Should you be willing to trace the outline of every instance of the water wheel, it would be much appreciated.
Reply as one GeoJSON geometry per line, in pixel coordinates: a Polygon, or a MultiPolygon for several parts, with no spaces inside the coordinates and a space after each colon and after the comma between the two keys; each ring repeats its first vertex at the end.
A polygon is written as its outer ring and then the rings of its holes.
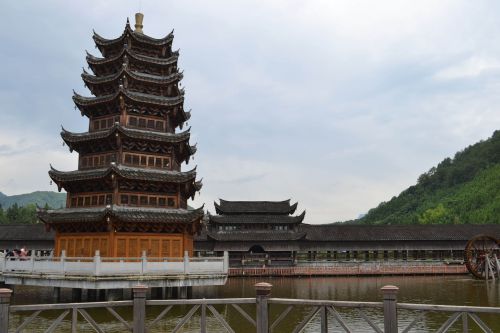
{"type": "Polygon", "coordinates": [[[465,250],[465,261],[468,271],[477,278],[485,280],[500,278],[500,241],[491,236],[483,235],[477,235],[468,241],[465,250]]]}

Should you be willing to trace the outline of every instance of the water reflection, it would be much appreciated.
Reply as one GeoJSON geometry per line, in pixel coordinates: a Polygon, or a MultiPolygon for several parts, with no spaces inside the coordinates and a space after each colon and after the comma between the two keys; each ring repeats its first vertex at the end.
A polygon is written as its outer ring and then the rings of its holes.
{"type": "MultiPolygon", "coordinates": [[[[265,281],[273,284],[272,297],[314,299],[371,301],[381,301],[380,287],[390,284],[399,286],[398,302],[423,303],[500,307],[500,281],[487,282],[475,280],[466,276],[440,276],[394,277],[342,277],[308,278],[231,278],[225,286],[194,288],[193,298],[255,297],[254,283],[265,281]]],[[[13,303],[22,304],[51,303],[52,294],[51,288],[16,287],[13,303]]],[[[239,332],[254,332],[253,326],[249,323],[231,306],[221,305],[214,308],[239,332]]],[[[149,332],[170,332],[189,310],[191,306],[176,306],[169,313],[167,320],[163,320],[149,332]]],[[[313,308],[303,306],[294,308],[274,332],[290,332],[313,308]]],[[[338,309],[340,315],[344,318],[355,332],[373,332],[355,309],[338,309]]],[[[122,332],[124,327],[119,323],[105,310],[88,311],[104,328],[105,332],[122,332]]],[[[437,329],[448,318],[442,314],[431,314],[425,316],[413,332],[428,332],[437,329]]],[[[27,330],[31,332],[43,332],[49,326],[50,319],[55,319],[59,313],[55,312],[47,312],[27,330]]],[[[180,332],[199,332],[199,310],[180,332]]],[[[214,316],[207,310],[209,332],[226,332],[214,316]]],[[[400,320],[400,328],[404,327],[416,317],[416,312],[400,310],[399,314],[400,320]]],[[[368,309],[363,312],[381,327],[382,323],[382,311],[378,309],[368,309]]],[[[480,316],[491,325],[494,332],[500,332],[500,322],[496,316],[480,316]]],[[[281,305],[271,305],[270,310],[271,322],[275,320],[286,307],[281,305]]],[[[319,315],[313,319],[304,332],[319,332],[319,315]]],[[[329,331],[334,332],[344,331],[329,313],[329,331]]],[[[148,318],[150,322],[162,311],[163,307],[148,307],[148,318]]],[[[79,332],[92,332],[91,327],[80,316],[79,332]]],[[[256,309],[248,304],[241,306],[254,318],[256,309]]],[[[70,323],[66,320],[57,332],[70,332],[70,323]]],[[[71,292],[63,289],[62,301],[71,302],[71,292]]],[[[130,309],[117,309],[126,319],[131,317],[130,309]]],[[[14,315],[10,323],[20,325],[22,318],[14,315]]],[[[454,329],[449,332],[461,332],[461,319],[454,329]]],[[[481,332],[476,326],[469,321],[471,332],[481,332]]]]}

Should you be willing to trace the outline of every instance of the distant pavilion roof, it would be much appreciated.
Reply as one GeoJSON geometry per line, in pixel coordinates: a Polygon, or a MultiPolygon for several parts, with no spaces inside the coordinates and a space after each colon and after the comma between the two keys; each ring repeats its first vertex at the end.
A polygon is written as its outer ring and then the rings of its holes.
{"type": "Polygon", "coordinates": [[[220,224],[232,224],[230,225],[239,224],[267,224],[271,225],[276,224],[297,224],[302,223],[305,215],[305,211],[301,215],[297,216],[292,216],[280,214],[271,215],[267,214],[263,215],[258,214],[238,215],[209,215],[210,222],[220,224]]]}
{"type": "Polygon", "coordinates": [[[0,241],[53,241],[54,237],[54,232],[47,232],[46,228],[44,224],[38,223],[40,224],[10,224],[12,225],[2,224],[0,227],[0,241]]]}
{"type": "Polygon", "coordinates": [[[70,222],[74,223],[78,222],[85,223],[102,222],[107,217],[113,217],[121,221],[126,222],[168,223],[170,222],[191,223],[194,219],[202,218],[204,213],[203,206],[197,209],[173,209],[159,208],[131,207],[116,205],[111,205],[106,207],[84,208],[68,208],[56,210],[39,210],[38,216],[43,222],[50,223],[65,223],[70,222]]]}
{"type": "Polygon", "coordinates": [[[280,201],[229,201],[220,199],[220,204],[214,203],[217,214],[279,214],[286,215],[293,214],[297,207],[297,203],[290,205],[290,200],[280,201]]]}

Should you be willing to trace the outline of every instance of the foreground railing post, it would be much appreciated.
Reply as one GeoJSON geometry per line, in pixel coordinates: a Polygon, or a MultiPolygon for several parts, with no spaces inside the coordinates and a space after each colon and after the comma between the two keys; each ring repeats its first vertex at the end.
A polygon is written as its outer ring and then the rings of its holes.
{"type": "Polygon", "coordinates": [[[145,316],[146,318],[145,311],[147,287],[143,285],[139,285],[133,288],[133,333],[145,333],[145,316]]]}
{"type": "Polygon", "coordinates": [[[272,285],[268,283],[264,282],[259,283],[255,284],[256,296],[256,319],[257,333],[268,333],[268,298],[270,297],[272,285]]]}
{"type": "Polygon", "coordinates": [[[383,300],[384,322],[384,333],[398,333],[397,305],[397,293],[399,289],[397,286],[388,285],[381,288],[383,295],[383,300]]]}
{"type": "Polygon", "coordinates": [[[9,322],[9,309],[12,290],[4,288],[0,288],[0,332],[8,332],[9,322]]]}

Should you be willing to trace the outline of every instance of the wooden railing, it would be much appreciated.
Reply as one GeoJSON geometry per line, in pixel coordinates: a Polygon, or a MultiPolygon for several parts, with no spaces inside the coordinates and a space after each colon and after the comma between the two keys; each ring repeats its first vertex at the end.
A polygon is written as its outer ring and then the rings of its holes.
{"type": "MultiPolygon", "coordinates": [[[[328,332],[329,325],[336,323],[346,332],[355,332],[350,323],[341,312],[346,309],[354,310],[365,325],[364,333],[368,330],[379,333],[387,333],[408,332],[421,322],[424,316],[430,312],[450,315],[439,328],[426,330],[440,333],[449,332],[461,318],[461,332],[469,332],[469,318],[484,332],[495,332],[492,328],[481,319],[478,314],[489,314],[495,316],[493,323],[500,323],[500,308],[397,303],[398,288],[394,286],[385,286],[381,289],[383,296],[382,302],[363,302],[270,298],[272,285],[258,282],[255,286],[256,294],[255,298],[202,299],[182,300],[146,300],[147,288],[143,286],[133,287],[133,301],[126,301],[79,303],[33,305],[10,305],[11,289],[0,289],[0,333],[9,332],[9,315],[28,312],[18,326],[10,328],[10,332],[26,332],[42,311],[59,311],[59,315],[54,319],[47,319],[48,323],[45,332],[54,332],[68,316],[72,333],[77,333],[79,316],[97,332],[106,332],[89,313],[89,309],[106,309],[123,327],[125,331],[136,333],[144,333],[158,327],[159,323],[165,319],[174,306],[191,307],[176,323],[171,332],[178,332],[189,322],[194,320],[194,315],[199,313],[199,331],[203,333],[207,332],[207,313],[211,314],[214,320],[228,332],[236,332],[236,328],[231,326],[226,318],[214,306],[225,305],[234,309],[256,333],[268,333],[276,331],[286,318],[292,317],[290,313],[295,307],[306,307],[309,311],[293,329],[287,328],[286,332],[300,332],[319,317],[319,329],[314,330],[324,333],[328,332]],[[416,311],[413,320],[398,321],[398,310],[416,311]],[[132,307],[132,321],[128,321],[114,309],[124,307],[132,307]],[[146,319],[147,312],[153,307],[161,307],[159,313],[152,318],[146,319]],[[270,307],[284,308],[277,317],[270,315],[270,307]],[[365,312],[378,310],[382,315],[374,319],[372,312],[369,317],[365,312]],[[255,308],[250,311],[254,316],[242,307],[255,304],[255,308]]],[[[237,328],[242,328],[240,320],[237,328]]],[[[243,332],[251,332],[246,327],[243,332]]]]}

